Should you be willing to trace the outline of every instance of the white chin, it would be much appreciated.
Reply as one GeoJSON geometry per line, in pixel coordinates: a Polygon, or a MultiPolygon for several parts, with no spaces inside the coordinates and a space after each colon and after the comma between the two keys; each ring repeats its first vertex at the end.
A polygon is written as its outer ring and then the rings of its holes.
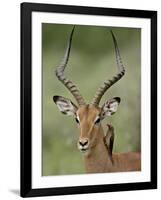
{"type": "Polygon", "coordinates": [[[88,156],[89,154],[89,150],[88,149],[86,150],[81,150],[80,148],[80,152],[85,156],[88,156]]]}

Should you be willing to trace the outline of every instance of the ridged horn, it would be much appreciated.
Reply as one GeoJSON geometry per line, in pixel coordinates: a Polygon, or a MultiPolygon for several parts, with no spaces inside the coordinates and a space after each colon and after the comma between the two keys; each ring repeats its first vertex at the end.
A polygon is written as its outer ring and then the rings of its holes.
{"type": "Polygon", "coordinates": [[[125,69],[123,64],[122,61],[116,39],[111,29],[110,33],[111,32],[112,37],[115,49],[116,60],[118,71],[119,72],[110,79],[105,80],[101,87],[99,87],[91,103],[93,105],[99,105],[99,103],[102,97],[107,90],[114,84],[122,78],[125,73],[125,69]]]}
{"type": "Polygon", "coordinates": [[[61,62],[58,67],[57,67],[55,72],[57,77],[71,93],[74,97],[79,105],[84,105],[85,103],[85,102],[82,96],[79,91],[79,90],[73,82],[65,77],[64,72],[65,69],[67,65],[69,58],[70,52],[72,41],[73,34],[74,32],[75,26],[74,26],[70,34],[70,35],[67,45],[65,53],[63,58],[61,62]]]}

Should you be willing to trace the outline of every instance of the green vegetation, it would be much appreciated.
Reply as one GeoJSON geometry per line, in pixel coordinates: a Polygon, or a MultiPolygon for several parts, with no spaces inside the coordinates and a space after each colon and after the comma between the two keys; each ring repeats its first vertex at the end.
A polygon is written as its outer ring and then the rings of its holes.
{"type": "MultiPolygon", "coordinates": [[[[117,96],[121,97],[121,104],[116,114],[109,118],[106,118],[103,123],[105,130],[107,123],[111,123],[115,129],[115,134],[114,151],[117,152],[140,151],[140,120],[141,116],[140,105],[140,86],[141,79],[140,75],[141,65],[141,48],[140,44],[141,30],[132,28],[115,28],[107,27],[85,26],[76,26],[75,32],[73,38],[72,48],[68,65],[66,69],[66,75],[72,79],[74,83],[76,83],[85,99],[90,102],[97,89],[105,78],[109,77],[109,78],[115,74],[117,70],[113,42],[109,30],[112,29],[117,39],[123,62],[126,68],[126,75],[118,82],[108,90],[102,99],[100,106],[106,99],[117,96]]],[[[84,173],[84,168],[82,156],[78,150],[76,145],[79,133],[74,119],[60,113],[57,108],[52,99],[53,95],[60,95],[72,99],[73,103],[75,101],[72,96],[64,86],[57,79],[54,72],[55,68],[60,62],[64,54],[67,42],[72,26],[70,25],[42,24],[42,54],[43,64],[42,68],[43,74],[43,137],[43,176],[51,175],[74,174],[84,173]]]]}

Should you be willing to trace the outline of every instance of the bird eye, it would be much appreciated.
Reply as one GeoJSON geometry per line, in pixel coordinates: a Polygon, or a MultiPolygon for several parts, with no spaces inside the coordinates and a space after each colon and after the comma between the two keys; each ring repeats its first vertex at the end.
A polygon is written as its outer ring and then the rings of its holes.
{"type": "Polygon", "coordinates": [[[79,120],[76,118],[75,117],[75,121],[79,124],[79,120]]]}
{"type": "Polygon", "coordinates": [[[100,118],[98,118],[95,122],[95,124],[98,124],[100,122],[100,118]]]}

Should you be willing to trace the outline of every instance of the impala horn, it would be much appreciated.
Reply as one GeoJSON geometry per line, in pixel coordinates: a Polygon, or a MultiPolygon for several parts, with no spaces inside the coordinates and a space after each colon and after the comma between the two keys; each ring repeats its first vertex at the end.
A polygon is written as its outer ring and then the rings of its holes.
{"type": "Polygon", "coordinates": [[[64,72],[65,69],[67,65],[69,58],[70,52],[72,41],[73,34],[74,32],[75,26],[74,26],[70,34],[69,40],[68,41],[66,50],[63,58],[61,62],[58,67],[57,67],[55,72],[57,77],[71,93],[74,97],[79,105],[85,105],[85,102],[79,90],[73,82],[65,77],[64,72]]]}
{"type": "Polygon", "coordinates": [[[125,69],[123,64],[122,61],[119,50],[116,39],[112,31],[110,31],[112,36],[115,49],[116,59],[116,60],[118,71],[119,72],[110,79],[109,80],[105,80],[103,84],[98,89],[91,103],[93,105],[99,105],[99,103],[101,99],[104,94],[111,86],[122,78],[125,73],[125,69]]]}

